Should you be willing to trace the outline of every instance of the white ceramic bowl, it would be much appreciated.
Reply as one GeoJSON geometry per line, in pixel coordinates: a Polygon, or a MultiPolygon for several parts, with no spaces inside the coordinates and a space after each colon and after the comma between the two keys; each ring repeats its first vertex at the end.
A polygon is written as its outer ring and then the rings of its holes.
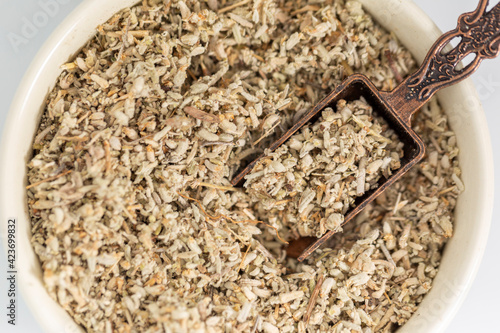
{"type": "MultiPolygon", "coordinates": [[[[69,60],[93,35],[96,27],[121,9],[135,4],[139,0],[87,0],[80,5],[56,30],[38,53],[23,80],[14,99],[6,124],[1,146],[0,187],[0,213],[4,245],[7,227],[6,222],[8,218],[16,218],[18,222],[17,237],[17,249],[18,281],[22,294],[35,317],[46,332],[62,333],[77,332],[81,330],[70,317],[47,293],[42,282],[40,265],[30,243],[30,221],[26,206],[25,191],[26,179],[25,166],[30,156],[32,140],[42,111],[45,98],[54,85],[61,71],[59,66],[69,60]]],[[[439,272],[434,281],[434,287],[422,302],[417,312],[398,332],[442,332],[451,320],[458,309],[473,281],[485,248],[493,204],[493,161],[486,120],[474,87],[469,80],[439,93],[439,100],[449,117],[452,128],[456,133],[460,151],[459,160],[463,173],[462,177],[467,190],[459,196],[456,212],[455,234],[446,246],[439,272]]],[[[434,41],[441,33],[434,23],[410,0],[361,0],[367,10],[387,29],[394,32],[400,40],[413,54],[420,62],[434,41]]]]}

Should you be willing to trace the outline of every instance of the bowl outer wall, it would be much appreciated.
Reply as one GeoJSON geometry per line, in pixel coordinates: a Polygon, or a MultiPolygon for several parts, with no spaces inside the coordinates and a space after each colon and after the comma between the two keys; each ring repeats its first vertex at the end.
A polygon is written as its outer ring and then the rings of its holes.
{"type": "MultiPolygon", "coordinates": [[[[25,165],[29,158],[33,136],[43,109],[42,105],[61,71],[60,66],[71,58],[95,34],[95,27],[104,22],[121,9],[135,4],[138,0],[87,0],[77,7],[54,32],[37,54],[25,75],[13,101],[5,126],[0,151],[3,160],[0,166],[0,213],[3,241],[5,245],[8,218],[17,217],[17,250],[18,282],[22,294],[35,317],[46,332],[69,333],[81,331],[71,318],[48,294],[43,285],[40,265],[30,243],[30,219],[26,208],[25,189],[26,182],[25,165]]],[[[415,315],[398,332],[442,332],[453,318],[471,285],[476,273],[486,245],[493,204],[493,159],[487,124],[478,96],[470,79],[439,93],[438,98],[448,115],[452,129],[457,133],[457,141],[460,149],[459,162],[463,172],[462,176],[466,189],[459,197],[456,210],[455,233],[445,248],[439,272],[435,278],[433,288],[424,299],[415,315]]],[[[435,24],[410,0],[360,0],[366,10],[372,14],[379,23],[395,34],[420,63],[432,44],[441,33],[435,24]]]]}

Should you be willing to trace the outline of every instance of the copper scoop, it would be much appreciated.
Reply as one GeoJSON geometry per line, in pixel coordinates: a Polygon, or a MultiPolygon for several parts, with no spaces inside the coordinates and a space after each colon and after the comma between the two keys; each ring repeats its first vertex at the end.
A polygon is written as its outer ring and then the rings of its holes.
{"type": "MultiPolygon", "coordinates": [[[[303,117],[279,139],[267,148],[273,152],[303,126],[318,119],[322,110],[328,107],[335,109],[337,101],[341,99],[348,101],[358,100],[362,95],[378,115],[385,119],[404,144],[404,156],[401,161],[401,167],[388,178],[381,177],[377,188],[371,190],[356,199],[353,208],[347,212],[343,224],[347,223],[389,186],[395,182],[424,157],[425,149],[423,141],[411,128],[411,116],[421,107],[440,89],[456,83],[470,76],[478,67],[483,59],[497,57],[500,49],[500,3],[487,12],[488,0],[481,0],[475,11],[463,14],[459,17],[457,27],[441,36],[430,49],[420,68],[391,92],[379,91],[364,75],[354,74],[350,76],[303,117]],[[444,49],[456,37],[462,38],[457,46],[448,51],[444,49]],[[461,61],[468,55],[473,55],[474,59],[463,68],[461,61]]],[[[334,235],[335,231],[329,231],[318,239],[300,239],[290,245],[288,255],[299,254],[298,260],[302,261],[334,235]]],[[[263,154],[246,166],[230,183],[235,186],[243,182],[244,178],[265,155],[263,154]]]]}

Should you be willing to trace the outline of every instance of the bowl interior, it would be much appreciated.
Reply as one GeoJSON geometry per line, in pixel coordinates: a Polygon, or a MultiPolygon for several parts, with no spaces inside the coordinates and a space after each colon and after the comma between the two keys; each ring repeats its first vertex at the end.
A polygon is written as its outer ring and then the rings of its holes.
{"type": "MultiPolygon", "coordinates": [[[[17,237],[19,284],[22,293],[35,317],[46,332],[77,332],[81,330],[70,317],[48,294],[43,286],[40,265],[30,244],[30,222],[26,207],[25,190],[26,181],[25,166],[31,154],[31,145],[47,93],[51,90],[61,70],[60,66],[79,50],[94,33],[96,27],[121,9],[135,4],[139,0],[87,0],[80,5],[58,28],[41,49],[26,74],[14,99],[6,124],[1,147],[1,156],[10,163],[2,163],[0,167],[0,216],[3,221],[13,217],[18,221],[17,237]]],[[[493,204],[493,171],[492,154],[486,121],[473,85],[469,80],[440,92],[438,97],[449,118],[452,129],[456,132],[458,145],[460,149],[459,161],[463,172],[462,176],[466,189],[459,197],[456,211],[455,234],[446,247],[438,274],[434,281],[434,287],[424,299],[415,315],[401,328],[400,332],[442,332],[457,310],[471,284],[479,265],[486,243],[493,204]]],[[[389,0],[360,0],[367,11],[371,13],[379,23],[394,33],[412,53],[418,61],[422,61],[426,52],[441,33],[431,20],[411,1],[389,0]]],[[[4,222],[2,232],[4,245],[7,226],[4,222]]]]}

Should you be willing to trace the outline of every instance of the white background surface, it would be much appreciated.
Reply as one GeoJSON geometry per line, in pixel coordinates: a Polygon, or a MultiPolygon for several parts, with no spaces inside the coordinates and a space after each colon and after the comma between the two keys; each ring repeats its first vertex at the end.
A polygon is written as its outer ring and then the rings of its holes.
{"type": "MultiPolygon", "coordinates": [[[[82,0],[0,0],[0,134],[2,130],[11,101],[26,69],[44,42],[61,21],[79,4],[82,0]]],[[[446,333],[479,332],[500,332],[498,321],[500,314],[500,289],[498,285],[500,268],[497,256],[500,252],[500,227],[496,222],[500,217],[500,205],[494,209],[490,235],[483,261],[473,285],[464,303],[446,333]]],[[[493,149],[500,146],[500,85],[500,59],[485,61],[473,78],[479,93],[488,120],[493,149]]],[[[17,299],[17,325],[13,327],[7,324],[6,309],[7,303],[6,258],[2,248],[0,252],[0,332],[27,332],[38,333],[42,332],[20,295],[17,299]]],[[[453,29],[456,25],[456,20],[461,13],[475,9],[478,0],[414,0],[435,21],[441,30],[446,31],[453,29]]],[[[497,149],[494,154],[496,176],[500,174],[500,150],[497,149]]],[[[495,182],[495,192],[500,193],[500,176],[495,182]]],[[[1,157],[0,163],[9,163],[1,157]]]]}

